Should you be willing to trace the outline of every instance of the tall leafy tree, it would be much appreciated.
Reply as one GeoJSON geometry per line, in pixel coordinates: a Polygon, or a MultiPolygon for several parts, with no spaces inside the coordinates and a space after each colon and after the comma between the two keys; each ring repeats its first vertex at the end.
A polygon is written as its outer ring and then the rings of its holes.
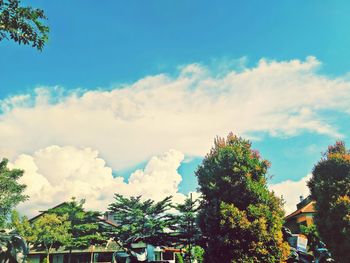
{"type": "MultiPolygon", "coordinates": [[[[186,262],[191,262],[194,257],[192,254],[192,250],[200,243],[201,239],[201,233],[198,224],[198,211],[199,209],[198,200],[193,200],[191,195],[190,197],[186,198],[184,202],[179,204],[174,205],[174,208],[178,211],[174,215],[175,230],[177,237],[177,242],[179,246],[185,247],[188,252],[185,257],[186,262]]],[[[195,248],[198,250],[200,248],[195,248]]]]}
{"type": "Polygon", "coordinates": [[[20,0],[0,0],[0,41],[4,39],[10,39],[20,44],[30,45],[38,49],[38,50],[42,50],[46,41],[48,40],[48,36],[49,28],[42,22],[47,19],[45,14],[43,10],[26,6],[22,6],[20,0]]]}
{"type": "Polygon", "coordinates": [[[315,223],[321,238],[327,245],[333,256],[337,262],[350,262],[350,255],[349,251],[350,245],[350,152],[346,148],[344,142],[339,141],[335,145],[329,146],[327,151],[313,169],[312,177],[308,183],[312,197],[316,202],[315,209],[316,207],[315,223]]]}
{"type": "Polygon", "coordinates": [[[40,217],[34,222],[33,226],[33,230],[35,234],[36,238],[35,244],[38,246],[42,246],[45,250],[47,255],[46,262],[50,262],[49,258],[53,248],[57,246],[65,245],[70,242],[71,236],[69,233],[70,223],[67,219],[67,216],[59,216],[55,214],[45,214],[40,217]]]}
{"type": "Polygon", "coordinates": [[[23,171],[18,169],[10,169],[7,167],[8,161],[7,159],[3,159],[0,163],[0,228],[3,228],[13,208],[19,203],[28,199],[28,196],[24,195],[23,193],[26,187],[24,184],[20,184],[18,181],[23,175],[23,171]]]}
{"type": "Polygon", "coordinates": [[[288,256],[289,250],[288,244],[282,240],[282,228],[284,213],[281,200],[267,189],[267,171],[270,165],[268,161],[261,158],[258,152],[251,149],[251,143],[230,133],[227,139],[217,138],[213,147],[196,172],[198,179],[199,189],[202,194],[203,199],[199,216],[199,222],[206,244],[204,262],[281,262],[288,256]]]}
{"type": "Polygon", "coordinates": [[[70,250],[69,262],[71,258],[71,253],[72,249],[85,249],[92,245],[95,245],[105,243],[108,238],[104,233],[108,230],[101,222],[99,218],[101,215],[101,213],[97,211],[86,211],[84,208],[85,200],[78,201],[73,197],[72,200],[64,203],[55,208],[47,210],[47,213],[52,213],[62,217],[65,216],[67,221],[70,223],[69,226],[68,231],[71,237],[65,244],[65,247],[70,250]]]}
{"type": "Polygon", "coordinates": [[[148,243],[156,245],[161,244],[163,245],[169,242],[170,235],[168,230],[172,229],[173,217],[167,212],[171,207],[171,197],[168,197],[158,202],[149,199],[144,201],[141,200],[141,196],[128,198],[119,194],[115,194],[115,201],[109,205],[109,212],[114,215],[115,220],[118,224],[115,230],[116,238],[122,242],[124,246],[128,246],[133,242],[140,240],[142,240],[148,243]]]}

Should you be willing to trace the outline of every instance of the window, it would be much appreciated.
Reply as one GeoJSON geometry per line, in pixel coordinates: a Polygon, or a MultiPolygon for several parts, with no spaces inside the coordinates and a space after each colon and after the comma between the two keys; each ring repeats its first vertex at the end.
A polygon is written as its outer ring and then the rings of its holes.
{"type": "Polygon", "coordinates": [[[170,251],[166,252],[163,252],[163,260],[174,260],[174,253],[170,251]]]}

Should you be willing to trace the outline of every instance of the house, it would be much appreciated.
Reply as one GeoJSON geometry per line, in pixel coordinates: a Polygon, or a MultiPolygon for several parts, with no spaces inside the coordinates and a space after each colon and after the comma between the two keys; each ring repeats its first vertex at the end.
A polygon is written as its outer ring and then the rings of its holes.
{"type": "MultiPolygon", "coordinates": [[[[83,249],[77,249],[69,250],[62,246],[63,247],[54,248],[50,254],[50,262],[54,263],[69,262],[69,256],[71,263],[82,262],[112,262],[114,252],[122,250],[121,246],[111,239],[104,244],[92,245],[87,248],[83,249]]],[[[37,263],[43,262],[46,257],[46,253],[44,249],[38,248],[30,248],[29,253],[27,258],[28,262],[32,262],[37,263]]],[[[106,219],[97,217],[98,224],[102,226],[109,227],[113,228],[116,225],[106,219]]],[[[40,214],[34,217],[29,220],[30,222],[34,222],[49,211],[42,211],[40,214]]],[[[64,202],[50,209],[51,210],[59,208],[67,204],[68,203],[64,202]]]]}
{"type": "Polygon", "coordinates": [[[115,255],[117,262],[128,262],[126,259],[128,258],[130,261],[131,256],[139,262],[153,262],[151,263],[162,262],[175,263],[176,253],[181,253],[180,249],[168,247],[160,246],[154,246],[150,244],[147,244],[143,242],[139,242],[137,243],[132,243],[130,249],[131,255],[124,252],[116,252],[115,255]]]}
{"type": "MultiPolygon", "coordinates": [[[[92,245],[84,249],[77,249],[69,250],[63,246],[53,249],[50,254],[50,263],[60,263],[69,262],[69,257],[71,263],[114,262],[117,258],[119,262],[129,262],[131,257],[138,260],[137,262],[164,262],[175,263],[175,254],[182,252],[178,249],[160,246],[155,247],[151,245],[140,242],[131,244],[131,246],[127,251],[118,243],[112,239],[101,245],[92,245]]],[[[31,248],[28,255],[28,262],[39,263],[43,262],[46,257],[46,253],[44,249],[38,248],[31,248]]],[[[113,215],[105,213],[104,218],[97,217],[98,223],[104,226],[111,227],[111,228],[116,227],[117,222],[114,220],[113,215]]],[[[38,219],[50,210],[53,210],[62,207],[68,203],[64,202],[46,211],[43,211],[38,215],[28,221],[33,222],[38,219]]]]}
{"type": "Polygon", "coordinates": [[[290,214],[285,217],[285,226],[290,229],[292,233],[300,233],[300,225],[309,226],[313,224],[313,218],[315,214],[315,201],[310,198],[312,197],[303,198],[301,195],[300,200],[300,201],[297,205],[297,210],[290,214]]]}

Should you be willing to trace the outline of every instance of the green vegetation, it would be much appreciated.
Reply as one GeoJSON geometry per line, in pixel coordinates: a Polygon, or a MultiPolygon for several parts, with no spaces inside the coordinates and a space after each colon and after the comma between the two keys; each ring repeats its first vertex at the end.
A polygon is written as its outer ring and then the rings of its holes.
{"type": "Polygon", "coordinates": [[[350,245],[350,152],[346,148],[344,142],[338,142],[334,145],[329,147],[327,151],[313,169],[312,177],[308,184],[310,189],[312,198],[316,201],[316,207],[315,224],[322,240],[326,242],[329,249],[337,262],[350,262],[350,255],[349,251],[350,245]]]}
{"type": "Polygon", "coordinates": [[[64,203],[55,208],[48,210],[47,213],[54,214],[63,217],[67,217],[67,221],[69,222],[69,227],[68,231],[71,237],[65,244],[65,248],[70,251],[69,256],[68,262],[71,262],[71,255],[72,249],[85,249],[93,245],[103,244],[107,241],[108,237],[105,233],[109,230],[106,227],[99,223],[99,218],[101,215],[101,213],[96,211],[86,211],[83,207],[85,203],[85,200],[76,201],[74,197],[72,200],[64,203]]]}
{"type": "Polygon", "coordinates": [[[185,262],[192,262],[192,259],[194,259],[194,255],[192,255],[193,249],[195,245],[200,243],[201,239],[201,233],[197,221],[199,207],[198,204],[198,200],[193,200],[191,196],[185,199],[184,203],[175,205],[174,208],[178,211],[174,216],[175,227],[175,231],[177,238],[177,243],[180,247],[184,247],[190,253],[186,253],[185,262]]]}
{"type": "Polygon", "coordinates": [[[37,238],[33,228],[31,224],[26,216],[20,217],[17,211],[13,210],[11,217],[11,222],[10,227],[14,229],[21,237],[25,239],[28,244],[33,244],[36,242],[37,238]]]}
{"type": "Polygon", "coordinates": [[[315,252],[320,241],[319,233],[318,232],[315,224],[313,224],[309,226],[308,227],[303,225],[300,226],[301,233],[305,235],[307,237],[308,241],[308,250],[312,252],[315,256],[316,253],[315,252]]]}
{"type": "Polygon", "coordinates": [[[38,50],[42,50],[46,41],[48,40],[49,27],[43,24],[43,20],[47,19],[45,14],[43,10],[30,7],[23,7],[20,0],[0,0],[0,41],[4,39],[10,39],[20,44],[29,45],[38,49],[38,50]]]}
{"type": "MultiPolygon", "coordinates": [[[[197,169],[196,173],[202,198],[198,201],[187,198],[183,204],[171,205],[172,198],[168,197],[158,202],[151,200],[142,200],[141,196],[135,197],[126,197],[115,193],[115,201],[109,205],[109,213],[113,214],[118,224],[113,230],[100,223],[100,213],[95,211],[87,211],[83,208],[85,201],[73,199],[47,211],[31,223],[26,217],[20,218],[17,212],[13,212],[11,226],[32,245],[46,249],[48,259],[52,248],[64,245],[68,249],[83,249],[92,245],[105,243],[108,237],[112,236],[119,240],[128,249],[131,243],[141,241],[154,245],[176,245],[188,252],[183,259],[181,255],[176,256],[178,262],[233,262],[284,262],[289,254],[289,245],[283,240],[282,229],[284,213],[281,200],[267,189],[267,173],[270,163],[266,160],[262,159],[257,151],[251,149],[251,142],[230,134],[226,139],[217,138],[212,149],[197,169]],[[170,214],[172,208],[178,211],[170,214]]],[[[308,184],[312,197],[316,202],[315,226],[301,227],[301,232],[307,236],[309,249],[315,252],[320,239],[324,239],[337,262],[350,262],[350,257],[347,250],[350,246],[350,153],[343,142],[337,142],[334,146],[330,146],[313,170],[313,175],[308,184]]],[[[23,193],[25,186],[17,182],[24,173],[20,170],[7,168],[7,161],[5,158],[0,164],[0,212],[0,224],[4,226],[9,214],[15,205],[28,198],[23,193]]]]}
{"type": "Polygon", "coordinates": [[[198,263],[202,263],[204,258],[204,254],[205,252],[203,248],[199,246],[194,246],[192,249],[192,253],[194,258],[198,263]]]}
{"type": "Polygon", "coordinates": [[[171,197],[167,197],[161,201],[157,202],[149,199],[144,201],[141,200],[141,196],[128,198],[119,194],[115,194],[115,202],[109,205],[109,212],[113,214],[118,225],[115,229],[115,237],[122,242],[122,244],[127,246],[133,242],[136,242],[140,240],[155,245],[163,245],[168,244],[171,237],[168,230],[172,229],[173,221],[173,217],[167,212],[171,207],[171,197]]]}
{"type": "Polygon", "coordinates": [[[18,181],[23,175],[23,171],[18,169],[12,169],[12,170],[7,167],[8,161],[7,159],[3,159],[0,163],[0,229],[4,228],[6,221],[10,215],[13,208],[19,203],[28,199],[28,196],[24,195],[23,193],[26,187],[25,185],[19,183],[18,181]]]}
{"type": "Polygon", "coordinates": [[[70,222],[66,220],[69,218],[66,216],[58,216],[55,214],[51,214],[47,213],[37,219],[33,224],[33,232],[35,236],[35,240],[36,246],[40,246],[44,247],[47,255],[46,262],[49,262],[49,257],[53,247],[69,244],[71,239],[71,234],[69,234],[70,222]]]}
{"type": "Polygon", "coordinates": [[[282,228],[284,212],[282,208],[282,201],[269,191],[266,184],[267,170],[270,165],[268,161],[261,159],[258,152],[251,149],[251,142],[230,134],[227,139],[217,138],[213,147],[210,152],[205,158],[196,173],[203,199],[199,216],[199,223],[207,245],[205,249],[204,262],[281,262],[289,255],[289,246],[282,239],[282,228]]]}
{"type": "Polygon", "coordinates": [[[73,197],[72,200],[61,205],[55,208],[48,210],[48,213],[52,213],[61,216],[67,216],[67,220],[70,224],[69,233],[71,237],[69,241],[65,247],[69,249],[78,248],[82,249],[87,248],[91,245],[101,244],[106,241],[106,237],[100,234],[104,232],[108,229],[103,229],[103,225],[99,224],[99,218],[101,215],[101,213],[96,211],[86,211],[83,207],[85,203],[85,200],[80,200],[78,203],[73,197]]]}

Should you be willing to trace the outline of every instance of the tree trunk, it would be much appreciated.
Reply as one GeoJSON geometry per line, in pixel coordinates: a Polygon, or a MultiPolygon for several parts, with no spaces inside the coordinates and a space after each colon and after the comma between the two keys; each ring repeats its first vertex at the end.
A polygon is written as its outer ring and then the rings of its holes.
{"type": "Polygon", "coordinates": [[[46,248],[47,252],[46,259],[46,263],[50,263],[50,254],[52,246],[48,246],[50,247],[46,248]]]}

